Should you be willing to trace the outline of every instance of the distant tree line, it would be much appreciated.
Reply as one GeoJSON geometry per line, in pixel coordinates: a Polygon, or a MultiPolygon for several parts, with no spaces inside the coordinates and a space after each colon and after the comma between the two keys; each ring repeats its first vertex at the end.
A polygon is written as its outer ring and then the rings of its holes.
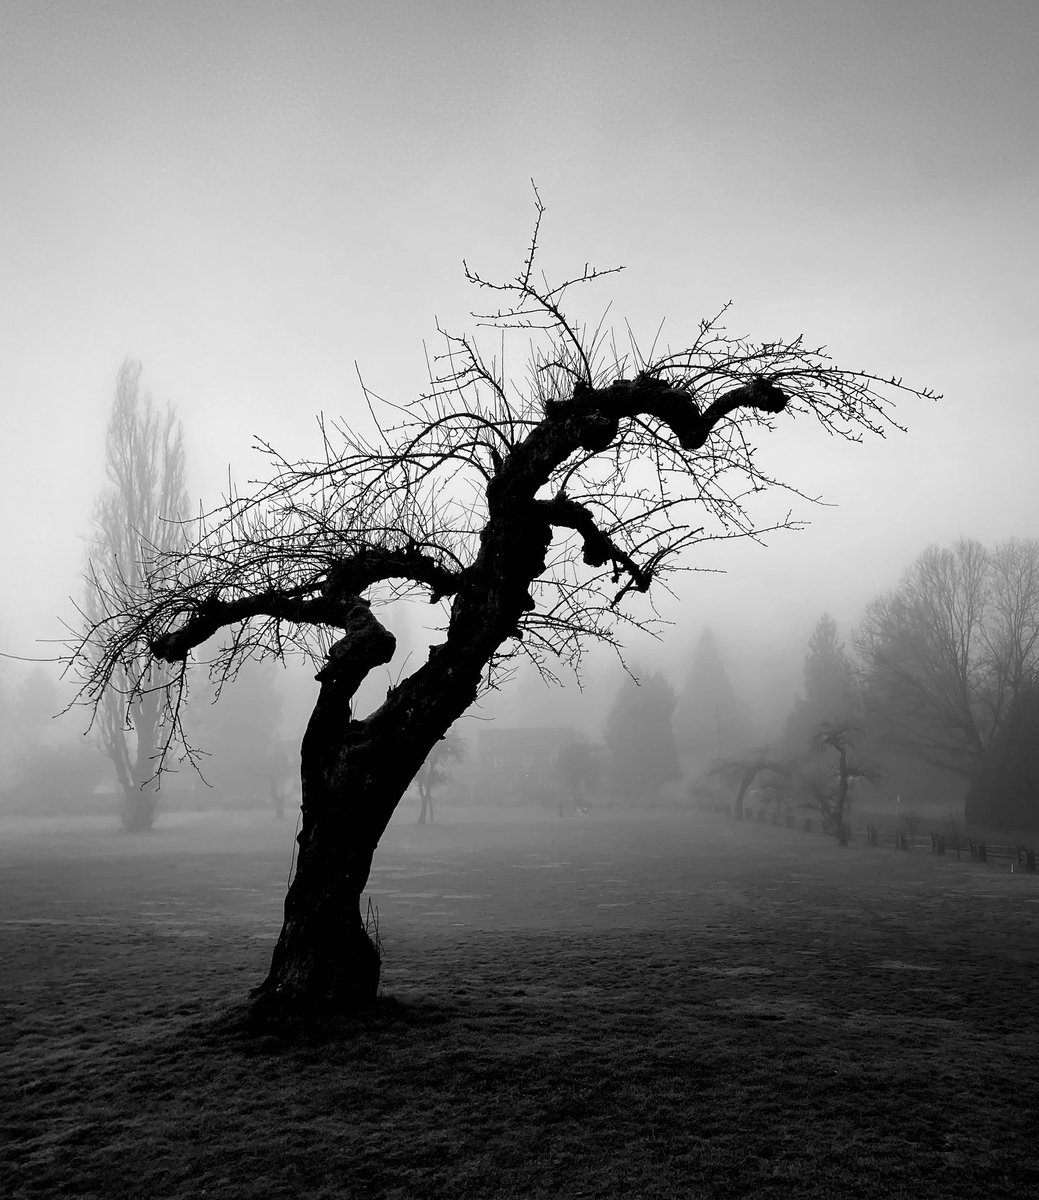
{"type": "Polygon", "coordinates": [[[733,694],[712,642],[700,642],[700,678],[714,681],[698,698],[701,717],[699,737],[686,735],[701,751],[698,775],[722,781],[733,794],[738,818],[751,785],[778,805],[807,805],[841,838],[848,804],[865,783],[883,783],[889,795],[927,788],[963,803],[966,822],[977,826],[1022,830],[1039,828],[1039,541],[1011,539],[990,547],[965,538],[948,547],[930,546],[919,556],[892,591],[871,600],[849,654],[830,615],[821,616],[807,646],[802,688],[782,729],[766,747],[737,737],[729,753],[721,753],[720,713],[733,710],[733,694]],[[701,753],[713,740],[719,752],[712,756],[701,753]]]}
{"type": "Polygon", "coordinates": [[[1039,694],[1039,540],[1008,540],[989,548],[965,538],[948,547],[929,546],[906,573],[895,590],[870,602],[858,640],[862,677],[862,703],[882,739],[963,782],[967,787],[965,816],[968,822],[1007,828],[1039,828],[1039,794],[1033,785],[1039,772],[1039,694]]]}

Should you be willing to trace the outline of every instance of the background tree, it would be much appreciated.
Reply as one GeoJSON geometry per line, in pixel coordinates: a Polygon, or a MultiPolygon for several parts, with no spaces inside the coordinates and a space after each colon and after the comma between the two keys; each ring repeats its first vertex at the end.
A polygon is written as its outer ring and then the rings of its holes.
{"type": "Polygon", "coordinates": [[[995,733],[989,751],[973,773],[967,795],[967,812],[974,815],[983,814],[986,822],[1008,830],[1039,830],[1039,686],[1032,685],[1018,691],[1003,722],[995,733]]]}
{"type": "Polygon", "coordinates": [[[747,728],[746,707],[738,698],[712,630],[705,628],[698,641],[684,686],[675,708],[673,723],[680,757],[688,774],[695,777],[709,771],[718,761],[736,756],[754,738],[747,728]]]}
{"type": "MultiPolygon", "coordinates": [[[[187,517],[186,475],[183,430],[172,406],[160,413],[140,390],[141,364],[127,359],[120,368],[106,439],[105,469],[110,486],[97,498],[84,611],[88,624],[103,629],[109,597],[146,593],[149,587],[148,562],[157,554],[178,554],[187,546],[183,528],[178,522],[187,517]]],[[[129,830],[144,830],[153,826],[159,799],[157,769],[171,726],[164,727],[164,690],[168,676],[145,644],[125,648],[115,661],[108,660],[99,644],[87,643],[78,664],[89,680],[100,669],[110,684],[97,698],[96,727],[103,752],[110,759],[123,792],[122,823],[129,830]]]]}
{"type": "Polygon", "coordinates": [[[415,776],[415,782],[419,790],[420,800],[420,811],[417,823],[433,822],[434,818],[433,791],[447,782],[450,777],[447,768],[449,762],[463,760],[466,749],[466,743],[457,732],[452,730],[436,743],[415,776]]]}
{"type": "Polygon", "coordinates": [[[759,747],[752,749],[742,756],[718,761],[710,773],[720,776],[722,781],[735,793],[733,814],[736,821],[743,820],[746,796],[756,780],[763,776],[768,776],[771,784],[778,779],[785,780],[790,773],[790,764],[776,755],[772,747],[759,747]]]}
{"type": "MultiPolygon", "coordinates": [[[[1008,540],[990,551],[976,541],[960,540],[950,548],[929,547],[909,569],[894,592],[871,601],[858,639],[866,669],[866,696],[870,718],[890,743],[968,781],[983,770],[1001,729],[1022,693],[1036,683],[1039,668],[1039,540],[1008,540]]],[[[966,814],[969,822],[998,825],[1002,818],[989,791],[973,789],[966,814]]]]}
{"type": "Polygon", "coordinates": [[[608,760],[609,787],[613,794],[632,803],[656,801],[663,785],[680,780],[682,775],[672,722],[676,701],[674,689],[658,671],[641,677],[625,676],[607,719],[604,738],[608,760]]]}
{"type": "Polygon", "coordinates": [[[891,425],[890,402],[900,383],[842,370],[798,339],[755,343],[729,336],[717,320],[704,320],[685,349],[644,356],[635,343],[621,359],[601,323],[587,332],[568,311],[570,291],[605,274],[589,268],[559,286],[534,272],[541,203],[521,273],[509,283],[490,282],[466,267],[467,279],[497,306],[477,318],[498,354],[507,337],[518,338],[530,364],[526,380],[505,375],[501,359],[484,356],[478,334],[445,335],[445,354],[432,364],[430,391],[410,407],[387,406],[397,423],[367,439],[350,428],[325,429],[319,459],[289,464],[272,452],[272,478],[210,515],[193,546],[156,552],[144,574],[101,577],[98,607],[105,616],[86,628],[82,647],[93,666],[82,698],[94,703],[123,671],[141,692],[150,676],[136,664],[155,659],[178,667],[167,693],[171,722],[192,653],[225,627],[236,631],[221,653],[227,661],[300,649],[314,656],[319,692],[301,747],[302,818],[296,871],[286,898],[284,924],[255,1004],[268,1016],[369,1002],[376,993],[381,962],[364,929],[360,903],[376,847],[393,811],[433,747],[514,655],[576,663],[588,638],[616,645],[620,621],[651,625],[652,610],[631,600],[681,566],[681,554],[702,540],[742,536],[790,525],[789,518],[760,524],[742,500],[777,484],[756,464],[754,435],[800,414],[813,416],[828,430],[850,439],[891,425]],[[371,602],[417,592],[445,606],[442,638],[410,675],[393,685],[375,710],[358,719],[351,704],[362,679],[393,655],[394,638],[376,618],[371,602]]]}
{"type": "MultiPolygon", "coordinates": [[[[574,812],[579,811],[589,791],[600,783],[602,766],[599,748],[591,744],[585,737],[578,735],[569,743],[561,748],[554,763],[555,773],[574,812]]],[[[560,817],[564,815],[564,800],[561,796],[559,804],[560,817]]]]}
{"type": "Polygon", "coordinates": [[[847,816],[853,782],[860,780],[875,780],[879,777],[876,768],[853,758],[855,742],[862,732],[848,723],[827,721],[820,724],[813,736],[810,746],[815,760],[810,760],[806,770],[808,788],[814,805],[821,815],[824,827],[835,835],[840,845],[845,846],[848,842],[847,816]]]}
{"type": "Polygon", "coordinates": [[[796,698],[793,710],[788,717],[785,738],[788,753],[795,757],[802,755],[822,721],[846,725],[856,721],[859,715],[852,667],[839,636],[836,621],[825,612],[818,621],[810,638],[804,664],[804,693],[796,698]]]}

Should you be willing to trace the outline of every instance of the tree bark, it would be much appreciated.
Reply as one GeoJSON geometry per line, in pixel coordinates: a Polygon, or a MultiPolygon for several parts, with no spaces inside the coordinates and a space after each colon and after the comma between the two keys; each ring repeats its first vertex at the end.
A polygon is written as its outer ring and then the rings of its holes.
{"type": "Polygon", "coordinates": [[[135,758],[131,768],[128,764],[120,774],[124,795],[120,816],[123,827],[128,832],[145,832],[153,828],[158,812],[159,794],[153,759],[156,751],[156,732],[158,705],[158,694],[154,692],[145,695],[130,711],[135,731],[135,758]]]}
{"type": "Polygon", "coordinates": [[[399,801],[435,745],[476,696],[480,670],[464,670],[434,649],[427,664],[389,693],[383,706],[364,720],[350,720],[350,706],[357,678],[319,672],[322,686],[301,747],[302,815],[296,870],[285,900],[284,921],[266,980],[253,992],[254,1013],[275,1018],[354,1010],[372,1005],[378,993],[381,965],[379,952],[366,930],[360,905],[377,845],[399,801]]]}
{"type": "Polygon", "coordinates": [[[124,794],[123,802],[120,812],[121,823],[127,832],[146,832],[153,828],[157,815],[159,798],[154,784],[147,784],[143,790],[136,789],[124,794]]]}
{"type": "Polygon", "coordinates": [[[286,897],[283,924],[267,978],[253,994],[260,1008],[298,1011],[361,1007],[375,1000],[380,976],[380,955],[365,930],[359,905],[381,828],[375,815],[380,787],[378,764],[364,762],[373,757],[362,736],[364,723],[349,720],[353,690],[348,681],[324,680],[301,747],[302,817],[296,869],[286,897]]]}

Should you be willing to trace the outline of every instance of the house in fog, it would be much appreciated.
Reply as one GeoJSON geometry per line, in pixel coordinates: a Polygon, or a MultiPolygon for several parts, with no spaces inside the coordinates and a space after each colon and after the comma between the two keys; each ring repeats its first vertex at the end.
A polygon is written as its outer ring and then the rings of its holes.
{"type": "Polygon", "coordinates": [[[559,789],[555,763],[561,750],[574,741],[574,730],[569,727],[542,727],[538,728],[511,728],[481,730],[478,736],[475,754],[470,762],[471,782],[475,795],[486,802],[502,804],[515,803],[534,803],[556,799],[559,789]]]}

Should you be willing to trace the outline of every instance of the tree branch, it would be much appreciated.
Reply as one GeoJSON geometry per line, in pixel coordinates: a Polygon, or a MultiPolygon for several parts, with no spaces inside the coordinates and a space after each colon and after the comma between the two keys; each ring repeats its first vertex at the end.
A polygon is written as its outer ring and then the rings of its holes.
{"type": "Polygon", "coordinates": [[[461,583],[461,573],[449,570],[413,545],[398,551],[369,546],[350,556],[336,561],[330,567],[319,596],[307,596],[298,589],[287,591],[274,589],[229,600],[221,600],[217,591],[194,605],[185,623],[178,628],[152,639],[150,649],[156,657],[167,662],[184,661],[191,650],[200,645],[224,627],[257,617],[266,617],[298,624],[348,629],[353,623],[361,592],[376,583],[391,578],[406,579],[429,586],[433,601],[457,591],[461,583]]]}
{"type": "Polygon", "coordinates": [[[561,495],[551,500],[538,500],[534,502],[539,512],[553,526],[571,528],[580,534],[583,540],[583,561],[589,566],[600,567],[611,561],[613,565],[613,583],[619,582],[621,569],[631,576],[635,589],[641,592],[647,591],[651,582],[651,572],[641,568],[596,525],[592,512],[582,504],[561,495]]]}
{"type": "Polygon", "coordinates": [[[336,628],[345,628],[357,599],[352,597],[352,603],[321,596],[305,599],[291,596],[283,592],[270,591],[227,601],[222,600],[215,593],[195,604],[190,616],[179,628],[157,636],[150,641],[150,648],[155,657],[170,663],[185,660],[189,652],[206,641],[224,627],[260,616],[301,624],[330,626],[336,628]]]}
{"type": "MultiPolygon", "coordinates": [[[[599,409],[603,438],[608,431],[610,420],[644,414],[656,417],[671,429],[683,450],[700,450],[716,425],[728,414],[742,407],[769,413],[779,413],[787,406],[788,396],[782,389],[761,377],[721,395],[702,413],[691,390],[672,386],[664,380],[643,372],[632,381],[616,380],[607,388],[595,389],[577,383],[571,402],[592,409],[599,409]]],[[[586,449],[598,449],[593,432],[593,445],[587,445],[587,434],[581,442],[586,449]]],[[[560,408],[569,403],[561,401],[560,408]]]]}
{"type": "Polygon", "coordinates": [[[327,595],[356,595],[380,581],[391,579],[403,579],[430,587],[432,603],[456,593],[462,583],[462,573],[446,567],[433,556],[423,552],[419,545],[411,543],[399,551],[376,546],[366,547],[348,557],[335,561],[329,571],[327,581],[322,590],[327,595]]]}

